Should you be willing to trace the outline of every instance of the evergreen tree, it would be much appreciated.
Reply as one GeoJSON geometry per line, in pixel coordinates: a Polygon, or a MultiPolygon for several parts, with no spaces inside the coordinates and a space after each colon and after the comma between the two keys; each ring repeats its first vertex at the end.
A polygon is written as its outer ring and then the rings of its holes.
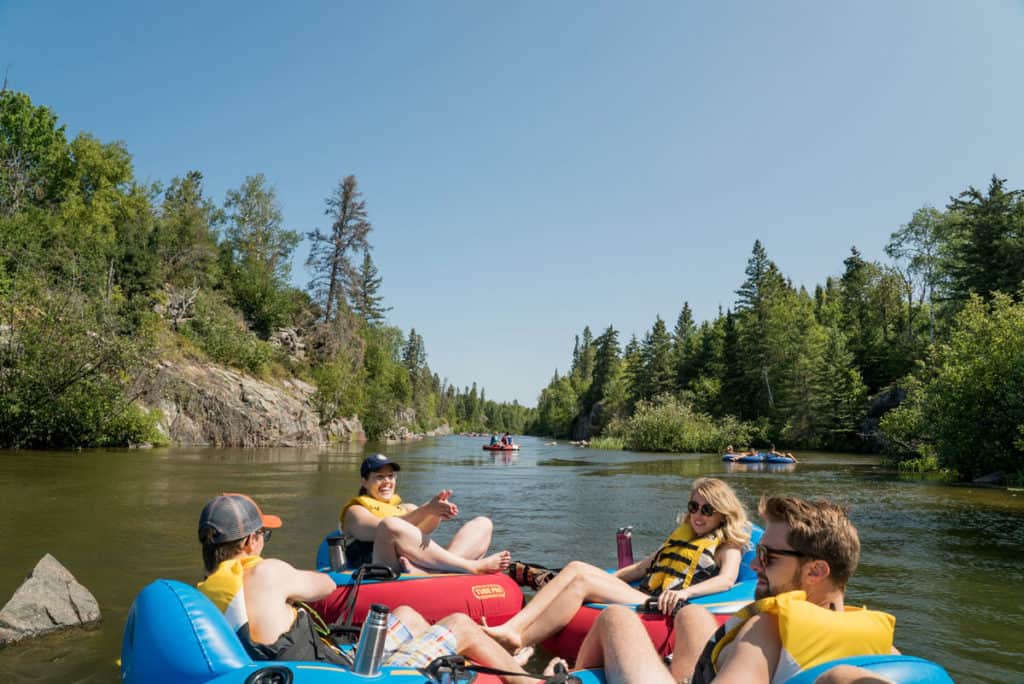
{"type": "Polygon", "coordinates": [[[986,195],[972,186],[951,200],[948,209],[957,214],[958,220],[950,224],[951,231],[946,247],[949,257],[945,263],[950,279],[950,296],[964,302],[972,292],[989,299],[997,291],[1020,299],[1024,278],[1024,191],[1005,189],[1006,180],[993,175],[986,195]]]}
{"type": "Polygon", "coordinates": [[[774,410],[775,399],[773,389],[780,351],[775,339],[784,333],[774,324],[774,320],[781,311],[780,305],[787,286],[777,267],[767,256],[765,249],[758,239],[755,243],[745,271],[747,278],[738,291],[736,310],[739,320],[739,336],[741,355],[745,361],[744,373],[747,389],[740,404],[742,419],[750,419],[769,414],[774,410]]]}
{"type": "Polygon", "coordinates": [[[855,365],[853,354],[847,349],[845,335],[837,326],[827,330],[817,381],[821,391],[819,402],[819,429],[824,447],[831,448],[849,448],[853,443],[858,420],[863,414],[868,391],[855,365]]]}
{"type": "Polygon", "coordinates": [[[620,350],[618,340],[618,333],[613,326],[609,326],[602,335],[596,339],[595,346],[593,379],[583,399],[582,412],[587,415],[595,404],[601,401],[609,388],[616,380],[621,372],[620,350]]]}
{"type": "Polygon", "coordinates": [[[382,283],[382,278],[378,275],[378,271],[368,251],[364,251],[363,258],[360,268],[350,275],[349,298],[351,311],[371,325],[381,324],[385,319],[385,315],[392,307],[382,307],[383,297],[378,294],[382,283]]]}
{"type": "Polygon", "coordinates": [[[333,219],[329,233],[324,233],[318,228],[307,234],[311,242],[310,252],[306,262],[314,276],[308,285],[314,299],[321,307],[324,320],[329,320],[336,314],[339,302],[346,293],[346,286],[358,279],[350,255],[358,251],[364,251],[364,269],[366,264],[369,248],[368,235],[372,228],[367,218],[366,202],[362,198],[355,176],[349,175],[342,179],[331,196],[327,198],[325,214],[333,219]]]}
{"type": "Polygon", "coordinates": [[[641,384],[640,399],[650,399],[665,394],[672,394],[675,389],[675,376],[672,349],[672,340],[662,319],[658,316],[650,332],[645,336],[641,350],[643,362],[643,372],[641,378],[641,384]]]}

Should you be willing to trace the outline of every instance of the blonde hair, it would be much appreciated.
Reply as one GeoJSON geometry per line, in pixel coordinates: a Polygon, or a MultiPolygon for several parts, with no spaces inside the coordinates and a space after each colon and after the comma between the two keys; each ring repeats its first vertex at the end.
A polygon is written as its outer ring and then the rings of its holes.
{"type": "MultiPolygon", "coordinates": [[[[723,522],[716,532],[720,533],[723,543],[735,545],[741,548],[745,548],[749,545],[752,527],[744,507],[731,487],[722,480],[715,478],[699,478],[693,482],[690,494],[697,493],[701,494],[713,508],[723,516],[723,522]]],[[[678,521],[689,523],[690,515],[685,509],[679,516],[678,521]]]]}

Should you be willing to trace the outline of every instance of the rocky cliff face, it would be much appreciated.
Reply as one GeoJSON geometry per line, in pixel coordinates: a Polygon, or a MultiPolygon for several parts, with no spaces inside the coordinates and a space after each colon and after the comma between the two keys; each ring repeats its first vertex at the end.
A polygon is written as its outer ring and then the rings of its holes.
{"type": "Polygon", "coordinates": [[[173,444],[185,446],[199,445],[249,447],[323,445],[334,441],[366,440],[359,418],[336,420],[325,426],[320,425],[318,415],[308,400],[316,388],[297,379],[283,380],[274,384],[258,380],[227,368],[206,364],[163,360],[141,382],[140,402],[147,409],[158,408],[163,414],[159,427],[173,444]]]}

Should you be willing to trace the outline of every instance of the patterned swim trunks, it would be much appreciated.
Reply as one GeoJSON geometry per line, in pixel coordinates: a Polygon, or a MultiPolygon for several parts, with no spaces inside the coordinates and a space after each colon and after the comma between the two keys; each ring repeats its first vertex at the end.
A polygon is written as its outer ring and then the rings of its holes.
{"type": "Polygon", "coordinates": [[[394,667],[422,668],[438,657],[455,654],[457,646],[455,636],[450,629],[441,625],[433,625],[424,634],[414,638],[409,628],[391,613],[388,617],[388,626],[384,650],[384,665],[394,667]]]}

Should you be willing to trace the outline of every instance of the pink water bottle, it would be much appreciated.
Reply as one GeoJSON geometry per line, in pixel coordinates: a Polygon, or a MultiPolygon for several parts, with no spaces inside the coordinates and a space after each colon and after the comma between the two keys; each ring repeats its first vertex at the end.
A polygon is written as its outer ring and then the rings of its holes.
{"type": "Polygon", "coordinates": [[[632,545],[632,526],[627,526],[618,529],[616,535],[618,562],[618,567],[622,568],[634,563],[632,545]]]}

